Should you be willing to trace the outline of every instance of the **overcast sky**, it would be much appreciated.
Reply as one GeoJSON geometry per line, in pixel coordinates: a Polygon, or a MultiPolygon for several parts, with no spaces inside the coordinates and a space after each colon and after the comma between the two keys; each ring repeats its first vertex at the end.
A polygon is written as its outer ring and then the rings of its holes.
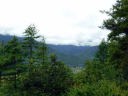
{"type": "Polygon", "coordinates": [[[62,44],[72,44],[79,45],[77,44],[93,45],[97,45],[104,38],[106,38],[109,31],[99,29],[98,26],[102,25],[102,21],[108,17],[104,14],[102,14],[98,11],[103,10],[109,10],[115,2],[115,0],[0,0],[0,33],[4,34],[8,34],[22,36],[25,29],[31,24],[35,24],[35,25],[39,31],[39,34],[45,36],[47,43],[62,44]]]}

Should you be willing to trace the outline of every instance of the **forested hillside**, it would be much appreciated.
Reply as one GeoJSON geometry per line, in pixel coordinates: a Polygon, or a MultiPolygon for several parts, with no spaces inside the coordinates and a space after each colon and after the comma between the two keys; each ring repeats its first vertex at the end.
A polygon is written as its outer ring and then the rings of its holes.
{"type": "MultiPolygon", "coordinates": [[[[95,55],[94,58],[85,62],[86,66],[84,66],[79,70],[75,71],[70,67],[65,64],[65,63],[58,59],[57,55],[54,53],[49,54],[48,47],[43,36],[37,35],[37,30],[34,24],[30,25],[25,29],[23,33],[24,37],[23,40],[19,40],[18,37],[14,36],[7,42],[0,41],[0,96],[128,96],[128,0],[118,0],[112,7],[109,11],[102,11],[110,17],[103,21],[103,25],[100,27],[111,31],[108,36],[108,39],[106,40],[103,39],[98,47],[98,50],[95,55]],[[40,43],[35,40],[41,38],[40,43]]],[[[85,50],[80,47],[78,49],[73,46],[69,46],[69,49],[65,48],[67,46],[60,46],[56,50],[56,47],[52,45],[52,51],[57,51],[60,53],[68,53],[63,58],[70,54],[75,54],[79,53],[79,50],[85,50]],[[70,49],[75,49],[73,50],[70,49]]],[[[72,61],[77,60],[83,56],[82,54],[78,59],[76,58],[71,59],[72,61]]]]}
{"type": "Polygon", "coordinates": [[[68,45],[48,45],[48,46],[51,50],[51,52],[55,53],[57,55],[58,59],[64,62],[64,63],[70,65],[68,66],[76,67],[80,67],[84,66],[86,61],[88,60],[92,60],[94,57],[98,49],[98,47],[96,46],[82,46],[68,45]]]}
{"type": "MultiPolygon", "coordinates": [[[[67,45],[59,45],[47,44],[48,48],[49,51],[47,52],[51,53],[55,53],[57,55],[58,59],[62,61],[69,66],[74,67],[81,67],[85,65],[85,61],[92,59],[93,59],[98,49],[98,47],[96,46],[85,46],[87,45],[83,46],[67,45]]],[[[13,36],[9,35],[0,35],[0,40],[6,43],[7,42],[13,38],[13,36]]],[[[18,37],[19,41],[23,41],[23,37],[18,37]]]]}

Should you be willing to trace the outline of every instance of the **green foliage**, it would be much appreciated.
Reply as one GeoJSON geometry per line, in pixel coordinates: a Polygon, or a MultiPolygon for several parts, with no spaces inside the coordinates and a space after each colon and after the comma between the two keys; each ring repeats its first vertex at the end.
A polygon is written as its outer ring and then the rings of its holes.
{"type": "Polygon", "coordinates": [[[35,69],[34,67],[32,71],[31,69],[31,74],[26,74],[23,76],[22,77],[20,83],[21,81],[20,85],[21,83],[20,90],[22,90],[22,94],[25,94],[25,96],[36,96],[38,93],[38,96],[42,96],[43,92],[44,92],[43,89],[42,79],[43,79],[41,72],[43,72],[39,69],[37,69],[37,66],[35,69]]]}
{"type": "Polygon", "coordinates": [[[16,61],[19,62],[21,61],[21,57],[22,53],[21,50],[22,52],[21,47],[21,46],[19,42],[17,37],[14,36],[11,41],[8,42],[6,46],[5,44],[5,55],[8,54],[6,55],[11,55],[11,57],[9,57],[15,59],[16,57],[16,61]]]}
{"type": "Polygon", "coordinates": [[[71,87],[72,81],[73,80],[72,77],[72,73],[70,69],[61,62],[56,61],[55,63],[54,61],[54,65],[52,62],[49,64],[41,66],[37,64],[38,65],[33,65],[31,72],[31,74],[26,74],[23,79],[22,77],[21,83],[21,87],[23,91],[27,94],[31,95],[32,96],[37,96],[33,94],[38,94],[38,95],[38,96],[42,96],[43,95],[39,95],[41,93],[42,94],[42,93],[52,96],[59,96],[67,92],[70,87],[71,87]]]}
{"type": "Polygon", "coordinates": [[[23,42],[19,42],[17,38],[15,37],[4,46],[1,43],[0,50],[0,56],[2,59],[0,62],[1,62],[1,66],[3,66],[1,72],[5,72],[4,73],[2,76],[0,91],[1,96],[27,96],[58,96],[66,94],[66,93],[71,87],[73,83],[73,74],[70,68],[69,68],[63,63],[59,61],[58,62],[55,54],[51,54],[50,58],[49,57],[47,53],[47,46],[45,42],[44,37],[41,43],[38,43],[34,40],[39,37],[35,35],[38,33],[36,33],[37,31],[35,27],[31,25],[31,26],[28,27],[25,32],[25,36],[26,36],[23,42]],[[24,68],[25,69],[21,71],[23,72],[18,72],[20,71],[18,70],[22,68],[24,68]],[[49,58],[50,59],[52,60],[50,62],[49,58]],[[26,48],[28,49],[23,49],[26,48]],[[23,60],[22,58],[23,56],[23,60]],[[5,73],[6,71],[6,75],[5,73]]]}
{"type": "Polygon", "coordinates": [[[99,62],[104,63],[107,61],[108,50],[108,46],[107,42],[105,42],[104,38],[99,46],[99,49],[97,53],[96,52],[95,60],[96,58],[99,62]]]}
{"type": "Polygon", "coordinates": [[[25,38],[24,39],[24,44],[23,45],[26,50],[25,51],[27,52],[24,52],[28,54],[26,54],[29,59],[29,60],[33,58],[34,52],[33,52],[36,46],[37,46],[37,42],[35,40],[39,38],[40,36],[37,35],[37,30],[35,26],[34,25],[30,25],[25,31],[24,34],[25,38]]]}
{"type": "Polygon", "coordinates": [[[51,62],[48,69],[47,73],[46,73],[48,76],[46,80],[47,80],[46,83],[47,81],[45,88],[45,92],[51,96],[59,96],[65,93],[66,93],[71,86],[73,81],[72,75],[72,71],[65,65],[63,63],[56,60],[56,56],[54,55],[52,55],[51,58],[51,62]]]}
{"type": "Polygon", "coordinates": [[[5,52],[5,57],[9,59],[10,63],[10,64],[14,64],[15,66],[16,63],[20,63],[22,60],[22,51],[20,43],[18,41],[17,37],[14,36],[12,40],[8,42],[5,46],[5,50],[4,48],[5,52]]]}
{"type": "Polygon", "coordinates": [[[84,73],[84,82],[88,83],[86,84],[90,83],[88,84],[93,83],[98,82],[98,81],[103,79],[112,80],[117,80],[115,79],[118,73],[114,68],[112,65],[106,64],[101,64],[101,63],[97,61],[94,61],[90,62],[90,61],[86,63],[86,67],[84,71],[85,75],[84,73]]]}
{"type": "Polygon", "coordinates": [[[99,49],[94,60],[86,62],[86,64],[85,69],[80,72],[76,74],[75,75],[74,81],[74,85],[73,87],[68,94],[68,96],[127,96],[128,91],[127,90],[127,84],[128,83],[124,84],[122,76],[123,75],[119,72],[121,71],[116,69],[118,68],[113,64],[114,60],[111,64],[110,61],[110,59],[112,55],[110,54],[119,54],[117,53],[116,53],[118,49],[116,46],[116,43],[109,43],[102,41],[99,47],[99,49]],[[125,85],[122,85],[123,84],[125,85]],[[120,86],[121,85],[123,86],[120,86]]]}
{"type": "Polygon", "coordinates": [[[127,28],[128,24],[128,1],[126,0],[117,0],[116,4],[111,8],[110,12],[105,12],[109,15],[109,19],[105,20],[103,24],[103,28],[105,28],[111,31],[111,32],[108,37],[108,38],[110,42],[111,43],[116,42],[117,44],[116,48],[115,49],[116,52],[113,54],[111,54],[112,57],[110,63],[114,61],[116,65],[117,69],[123,71],[120,73],[122,73],[125,80],[128,80],[128,26],[127,28]]]}
{"type": "MultiPolygon", "coordinates": [[[[111,8],[110,12],[106,12],[110,17],[109,19],[105,20],[103,24],[103,28],[105,28],[111,31],[108,37],[108,41],[103,40],[99,46],[99,49],[94,59],[87,62],[84,68],[80,71],[72,73],[72,70],[68,67],[62,62],[58,60],[56,54],[51,54],[50,59],[47,53],[47,46],[45,42],[44,37],[41,43],[36,42],[36,39],[40,37],[37,34],[37,30],[34,25],[30,25],[24,32],[25,36],[24,42],[19,43],[18,39],[14,35],[14,38],[6,44],[0,43],[0,96],[127,96],[128,92],[128,26],[128,0],[117,0],[117,3],[111,8]],[[18,71],[22,68],[28,69],[21,72],[18,71]]],[[[71,55],[74,52],[69,52],[71,55]]],[[[81,59],[81,54],[80,57],[81,59]]]]}
{"type": "Polygon", "coordinates": [[[0,80],[1,82],[1,78],[3,66],[4,65],[3,62],[5,60],[4,55],[5,51],[4,50],[4,46],[3,42],[0,42],[0,80]]]}
{"type": "Polygon", "coordinates": [[[96,83],[89,85],[87,84],[80,87],[75,87],[71,89],[67,96],[127,96],[126,91],[122,91],[120,87],[115,84],[117,83],[106,80],[102,80],[100,81],[99,81],[96,83]]]}
{"type": "Polygon", "coordinates": [[[19,66],[22,62],[22,56],[21,47],[19,43],[17,38],[15,36],[5,45],[4,46],[3,50],[4,48],[4,50],[2,55],[0,56],[4,56],[3,57],[0,64],[1,66],[1,75],[8,78],[8,79],[12,80],[12,82],[15,88],[17,87],[17,77],[21,70],[21,67],[19,66]],[[10,77],[6,77],[10,75],[11,75],[10,77]]]}
{"type": "Polygon", "coordinates": [[[42,37],[42,40],[39,44],[36,51],[36,58],[38,63],[40,63],[44,65],[44,64],[48,63],[48,49],[46,44],[45,41],[44,37],[42,37]]]}

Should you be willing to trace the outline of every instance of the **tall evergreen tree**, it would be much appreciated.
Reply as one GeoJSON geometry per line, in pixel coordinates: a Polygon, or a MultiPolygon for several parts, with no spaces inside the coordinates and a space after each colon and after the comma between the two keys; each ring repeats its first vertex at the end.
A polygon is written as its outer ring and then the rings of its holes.
{"type": "Polygon", "coordinates": [[[51,96],[60,96],[64,94],[68,91],[72,84],[73,80],[72,75],[72,71],[63,63],[59,61],[57,61],[57,58],[55,54],[52,54],[51,57],[51,62],[49,66],[48,73],[47,71],[48,76],[46,80],[47,80],[46,86],[45,88],[45,92],[49,94],[51,96]]]}
{"type": "Polygon", "coordinates": [[[87,83],[91,83],[98,82],[100,80],[105,80],[103,79],[112,80],[114,81],[116,77],[117,80],[117,74],[119,73],[116,69],[114,65],[113,65],[109,62],[108,62],[110,58],[111,53],[109,53],[111,48],[109,43],[107,42],[104,41],[106,40],[102,40],[101,45],[100,43],[99,48],[94,59],[91,61],[86,62],[85,73],[85,78],[87,79],[85,79],[87,83]]]}
{"type": "Polygon", "coordinates": [[[27,69],[28,67],[28,71],[27,73],[22,81],[23,85],[22,88],[26,91],[29,96],[32,95],[36,96],[34,95],[37,91],[38,92],[40,91],[42,86],[41,83],[41,71],[43,71],[39,69],[41,69],[39,65],[40,65],[39,63],[39,59],[35,56],[37,56],[36,54],[38,50],[37,51],[38,46],[38,42],[35,40],[38,39],[40,36],[37,35],[37,30],[35,26],[33,25],[31,25],[25,30],[24,35],[25,36],[24,39],[23,46],[25,50],[24,51],[25,59],[25,63],[28,65],[27,69]],[[35,92],[34,91],[35,89],[35,92]]]}
{"type": "Polygon", "coordinates": [[[1,83],[1,79],[3,66],[4,55],[5,53],[3,40],[2,42],[1,40],[0,45],[0,85],[1,83]]]}
{"type": "Polygon", "coordinates": [[[29,60],[28,61],[30,62],[28,62],[30,66],[29,65],[29,70],[30,72],[30,67],[31,67],[33,62],[34,62],[34,51],[37,45],[36,39],[40,37],[40,36],[37,35],[37,30],[35,26],[33,25],[29,25],[31,26],[27,26],[29,27],[25,30],[24,35],[25,33],[24,43],[24,47],[26,52],[25,52],[27,56],[27,57],[29,60]]]}
{"type": "Polygon", "coordinates": [[[44,65],[47,63],[48,63],[48,49],[46,44],[45,39],[46,38],[42,37],[42,41],[41,42],[40,41],[37,49],[37,53],[36,51],[37,55],[36,53],[38,62],[39,63],[41,64],[44,65]]]}
{"type": "Polygon", "coordinates": [[[114,57],[110,59],[113,60],[109,62],[119,62],[116,65],[116,66],[120,71],[121,69],[125,79],[128,80],[128,0],[117,0],[116,4],[111,8],[110,12],[106,12],[110,17],[109,19],[105,20],[103,24],[103,28],[105,28],[111,31],[111,32],[108,37],[109,41],[114,42],[118,43],[117,44],[118,51],[117,49],[116,52],[110,55],[115,55],[111,57],[114,57]],[[118,54],[116,57],[117,52],[118,54]]]}
{"type": "Polygon", "coordinates": [[[104,64],[106,62],[108,53],[108,46],[107,42],[103,39],[100,45],[99,44],[99,49],[97,53],[96,54],[95,59],[96,59],[102,63],[104,64]]]}
{"type": "Polygon", "coordinates": [[[8,74],[7,72],[7,75],[14,75],[14,86],[16,89],[16,83],[17,77],[15,76],[17,76],[20,69],[19,65],[22,63],[22,53],[20,43],[19,44],[18,39],[15,35],[12,39],[12,40],[9,41],[5,46],[5,57],[7,60],[5,61],[8,61],[3,63],[5,63],[4,68],[5,72],[7,71],[5,70],[10,70],[8,74]]]}

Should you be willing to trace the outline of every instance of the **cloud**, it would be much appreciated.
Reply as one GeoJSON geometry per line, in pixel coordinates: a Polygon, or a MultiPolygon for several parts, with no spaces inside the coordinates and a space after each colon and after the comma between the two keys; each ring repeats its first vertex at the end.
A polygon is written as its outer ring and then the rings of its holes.
{"type": "MultiPolygon", "coordinates": [[[[100,13],[99,10],[107,10],[114,4],[115,0],[65,0],[0,0],[0,13],[1,11],[0,20],[0,27],[2,27],[7,28],[5,33],[9,33],[9,34],[21,36],[25,29],[26,28],[31,24],[35,24],[39,30],[39,34],[44,35],[48,43],[61,44],[77,44],[82,41],[82,44],[97,45],[103,39],[101,38],[106,38],[109,32],[102,30],[101,30],[97,27],[103,24],[102,23],[103,19],[107,18],[107,16],[100,13]],[[8,30],[8,28],[14,29],[12,30],[8,30]]],[[[1,33],[3,33],[3,31],[0,32],[1,33]]]]}
{"type": "Polygon", "coordinates": [[[7,32],[12,32],[13,30],[14,29],[10,27],[6,27],[0,26],[0,34],[10,34],[7,32]]]}

